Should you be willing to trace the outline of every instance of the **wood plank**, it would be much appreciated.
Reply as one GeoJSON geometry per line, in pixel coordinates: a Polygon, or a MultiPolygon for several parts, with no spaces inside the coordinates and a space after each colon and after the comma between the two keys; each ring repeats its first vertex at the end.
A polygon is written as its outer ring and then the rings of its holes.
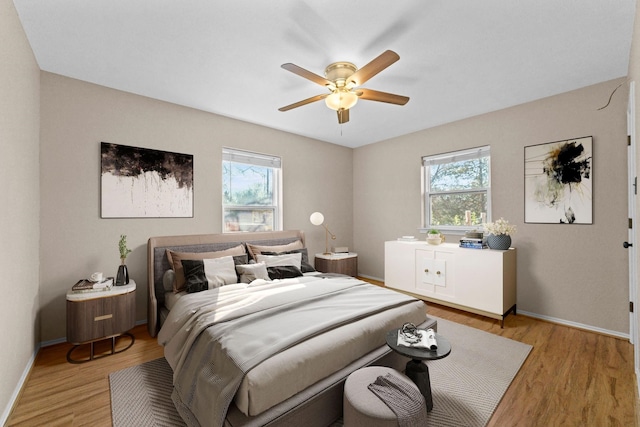
{"type": "MultiPolygon", "coordinates": [[[[136,338],[133,347],[121,353],[81,364],[71,364],[66,361],[66,353],[72,346],[67,343],[42,348],[37,355],[33,368],[7,422],[7,426],[73,425],[111,426],[111,408],[108,375],[113,372],[163,356],[162,347],[158,345],[156,339],[149,336],[145,325],[139,325],[131,331],[136,338]]],[[[110,352],[110,339],[95,345],[97,354],[110,352]]],[[[128,344],[128,339],[117,340],[116,350],[128,344]]],[[[76,356],[81,358],[82,352],[77,350],[76,356]]]]}
{"type": "MultiPolygon", "coordinates": [[[[487,426],[521,426],[590,425],[631,426],[638,425],[638,400],[633,363],[633,347],[628,341],[531,318],[520,314],[507,316],[503,330],[498,321],[429,302],[427,312],[432,315],[532,345],[533,349],[487,426]]],[[[41,348],[28,379],[8,420],[7,426],[76,425],[111,426],[110,396],[108,378],[109,373],[161,357],[163,353],[155,338],[150,337],[144,324],[131,330],[137,340],[131,349],[125,352],[79,365],[68,364],[66,356],[70,343],[41,348]]],[[[107,340],[103,346],[96,345],[96,352],[110,350],[110,344],[107,340]]],[[[370,281],[382,286],[380,282],[370,281]]]]}

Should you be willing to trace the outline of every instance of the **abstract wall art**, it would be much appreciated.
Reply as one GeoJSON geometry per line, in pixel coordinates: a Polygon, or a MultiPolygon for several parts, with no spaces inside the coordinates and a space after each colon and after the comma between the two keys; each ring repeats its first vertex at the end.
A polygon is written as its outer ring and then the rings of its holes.
{"type": "Polygon", "coordinates": [[[172,217],[193,217],[193,155],[175,153],[101,142],[101,218],[149,218],[172,217]]]}
{"type": "Polygon", "coordinates": [[[591,136],[530,146],[524,148],[525,166],[525,223],[592,224],[593,206],[592,202],[593,192],[592,182],[593,176],[593,138],[591,136]]]}

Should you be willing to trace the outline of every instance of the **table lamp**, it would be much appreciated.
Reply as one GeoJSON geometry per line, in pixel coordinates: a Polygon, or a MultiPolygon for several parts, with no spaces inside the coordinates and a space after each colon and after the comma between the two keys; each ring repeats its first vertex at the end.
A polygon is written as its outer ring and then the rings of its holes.
{"type": "Polygon", "coordinates": [[[310,217],[310,222],[314,225],[318,226],[321,225],[325,228],[326,232],[326,242],[324,255],[328,255],[332,253],[329,250],[329,234],[332,240],[336,240],[336,236],[332,233],[329,230],[324,224],[324,215],[319,212],[313,212],[310,217]]]}

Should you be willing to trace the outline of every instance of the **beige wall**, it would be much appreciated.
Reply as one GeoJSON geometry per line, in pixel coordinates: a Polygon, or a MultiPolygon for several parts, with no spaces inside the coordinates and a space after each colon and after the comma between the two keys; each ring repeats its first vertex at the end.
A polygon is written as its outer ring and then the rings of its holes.
{"type": "Polygon", "coordinates": [[[544,316],[627,334],[629,330],[628,319],[628,274],[627,253],[621,243],[627,239],[626,107],[628,90],[624,86],[615,93],[609,106],[602,110],[597,110],[606,104],[612,91],[624,80],[619,79],[511,108],[475,117],[360,148],[354,150],[354,247],[359,253],[359,270],[362,275],[384,278],[384,242],[405,235],[416,235],[421,224],[420,177],[420,156],[490,144],[492,157],[492,199],[493,219],[504,217],[519,227],[512,244],[518,249],[518,309],[544,316]],[[524,224],[524,146],[593,135],[594,152],[593,171],[593,225],[560,225],[524,224]]]}
{"type": "Polygon", "coordinates": [[[221,232],[221,148],[227,146],[281,156],[283,160],[284,229],[304,229],[311,253],[324,251],[324,229],[310,225],[309,215],[316,210],[323,212],[329,226],[338,237],[337,244],[351,246],[352,214],[352,150],[227,118],[43,72],[41,80],[41,172],[42,176],[41,297],[42,341],[65,337],[65,293],[75,281],[94,271],[115,275],[119,264],[117,244],[120,234],[126,234],[128,243],[133,250],[127,259],[130,275],[137,283],[137,320],[146,321],[146,243],[149,236],[221,232]],[[100,141],[190,154],[194,154],[194,217],[161,219],[100,219],[100,141]]]}
{"type": "Polygon", "coordinates": [[[0,233],[2,244],[0,292],[6,297],[0,299],[0,324],[4,325],[2,335],[3,344],[0,351],[0,406],[2,412],[1,424],[6,417],[14,392],[37,347],[40,338],[37,323],[39,271],[39,115],[39,70],[11,0],[0,0],[0,181],[2,185],[2,201],[0,205],[0,233]]]}

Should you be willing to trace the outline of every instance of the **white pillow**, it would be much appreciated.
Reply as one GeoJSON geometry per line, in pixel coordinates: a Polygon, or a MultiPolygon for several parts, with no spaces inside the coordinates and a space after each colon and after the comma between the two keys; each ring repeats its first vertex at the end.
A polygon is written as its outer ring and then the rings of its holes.
{"type": "Polygon", "coordinates": [[[292,265],[300,269],[301,265],[302,253],[291,253],[293,254],[271,255],[264,255],[260,254],[256,255],[257,262],[264,262],[267,267],[288,266],[292,265]]]}
{"type": "Polygon", "coordinates": [[[224,285],[237,283],[237,278],[234,260],[232,256],[226,256],[218,258],[203,259],[205,275],[209,283],[209,289],[224,285]]]}
{"type": "Polygon", "coordinates": [[[163,287],[166,292],[173,292],[173,284],[175,280],[175,271],[172,269],[166,270],[163,276],[163,287]]]}

